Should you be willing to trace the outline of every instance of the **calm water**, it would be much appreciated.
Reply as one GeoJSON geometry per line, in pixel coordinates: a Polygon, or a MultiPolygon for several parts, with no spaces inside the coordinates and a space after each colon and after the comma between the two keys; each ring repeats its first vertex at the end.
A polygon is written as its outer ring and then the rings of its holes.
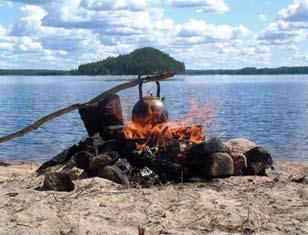
{"type": "MultiPolygon", "coordinates": [[[[163,82],[161,86],[161,93],[166,97],[170,117],[175,120],[179,119],[187,114],[192,97],[197,97],[203,105],[215,106],[216,112],[212,123],[207,132],[207,136],[219,136],[226,139],[242,137],[250,139],[271,150],[276,159],[308,162],[308,76],[177,76],[171,81],[163,82]]],[[[58,109],[77,102],[85,102],[103,91],[132,77],[89,77],[85,76],[45,77],[39,77],[1,76],[0,81],[0,136],[4,135],[22,128],[43,116],[58,109]]],[[[46,124],[39,129],[21,138],[0,145],[0,160],[14,160],[33,159],[42,161],[50,158],[69,146],[78,142],[82,137],[86,136],[86,132],[80,119],[77,111],[59,118],[46,124]]],[[[137,99],[137,87],[119,93],[126,114],[129,115],[131,107],[137,99]]],[[[154,84],[145,85],[145,90],[155,90],[154,84]]]]}

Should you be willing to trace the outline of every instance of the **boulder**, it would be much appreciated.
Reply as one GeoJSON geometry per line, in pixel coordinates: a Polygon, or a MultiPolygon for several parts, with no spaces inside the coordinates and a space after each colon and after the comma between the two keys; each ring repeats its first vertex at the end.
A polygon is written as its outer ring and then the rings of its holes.
{"type": "Polygon", "coordinates": [[[155,159],[153,160],[152,160],[150,165],[149,166],[150,169],[154,171],[154,173],[158,175],[163,182],[171,181],[175,181],[177,182],[181,181],[182,174],[184,179],[187,178],[187,171],[186,167],[180,164],[173,162],[163,160],[159,159],[155,159]]]}
{"type": "Polygon", "coordinates": [[[225,153],[229,152],[229,149],[226,147],[221,138],[215,137],[214,137],[205,142],[204,143],[205,152],[207,152],[207,154],[217,153],[218,152],[225,153]]]}
{"type": "Polygon", "coordinates": [[[224,144],[220,138],[212,138],[207,141],[202,143],[193,145],[187,152],[186,156],[183,160],[183,164],[187,166],[188,170],[188,174],[187,175],[189,178],[194,177],[198,177],[207,176],[209,171],[211,168],[212,159],[210,156],[215,153],[227,153],[230,151],[229,150],[224,144]]]}
{"type": "Polygon", "coordinates": [[[7,161],[0,161],[0,166],[7,167],[11,166],[11,163],[7,161]]]}
{"type": "Polygon", "coordinates": [[[234,165],[234,175],[238,176],[239,175],[243,175],[245,172],[247,168],[247,162],[246,157],[243,153],[239,152],[231,152],[230,155],[232,157],[234,165]]]}
{"type": "Polygon", "coordinates": [[[209,165],[204,166],[204,173],[206,176],[213,177],[223,177],[230,176],[234,174],[234,165],[232,157],[228,154],[227,153],[217,152],[219,153],[214,153],[209,156],[209,165]]]}
{"type": "Polygon", "coordinates": [[[115,140],[107,140],[98,150],[99,155],[101,153],[112,152],[116,152],[119,157],[121,157],[118,155],[122,155],[126,152],[126,148],[125,144],[127,144],[123,141],[115,140]]]}
{"type": "Polygon", "coordinates": [[[266,171],[265,170],[269,168],[272,168],[273,162],[270,152],[259,146],[253,148],[247,152],[245,154],[247,161],[247,168],[245,172],[246,175],[266,175],[266,171]]]}
{"type": "Polygon", "coordinates": [[[63,151],[59,154],[54,157],[41,165],[36,171],[38,174],[42,174],[46,172],[47,170],[48,169],[54,166],[66,164],[65,163],[70,160],[73,155],[80,151],[81,151],[79,146],[78,145],[74,145],[69,148],[63,151]]]}
{"type": "Polygon", "coordinates": [[[94,135],[94,136],[82,139],[79,143],[78,145],[74,145],[66,149],[59,154],[54,157],[50,160],[44,163],[38,168],[36,172],[39,174],[43,174],[44,173],[53,171],[53,167],[61,165],[69,165],[70,168],[74,166],[75,166],[75,161],[72,161],[74,155],[83,151],[87,152],[93,155],[95,155],[99,152],[99,148],[104,144],[104,141],[98,134],[94,135]]]}
{"type": "Polygon", "coordinates": [[[227,153],[230,151],[229,150],[224,144],[220,138],[214,137],[216,138],[212,138],[205,142],[198,144],[193,145],[187,152],[185,160],[185,163],[191,166],[193,165],[197,165],[202,164],[202,162],[206,160],[206,156],[208,156],[214,153],[220,152],[223,153],[227,153]]]}
{"type": "Polygon", "coordinates": [[[63,191],[69,192],[74,190],[74,184],[71,179],[68,173],[60,172],[49,172],[51,173],[46,173],[45,176],[42,189],[44,190],[63,191]]]}
{"type": "Polygon", "coordinates": [[[83,151],[76,153],[73,157],[73,159],[76,165],[76,167],[82,169],[86,171],[89,171],[89,164],[90,162],[95,156],[90,153],[85,151],[83,151]]]}
{"type": "Polygon", "coordinates": [[[83,173],[84,171],[76,167],[74,167],[72,168],[67,170],[66,172],[66,174],[67,172],[70,177],[72,181],[74,181],[78,179],[82,178],[83,173]]]}
{"type": "Polygon", "coordinates": [[[132,174],[133,168],[131,164],[125,159],[124,158],[122,159],[118,159],[114,165],[117,167],[123,172],[127,175],[130,176],[132,174]]]}
{"type": "Polygon", "coordinates": [[[232,139],[224,143],[226,147],[231,151],[229,152],[238,152],[243,154],[244,153],[257,146],[256,143],[253,142],[247,139],[242,138],[238,138],[236,139],[232,139]]]}
{"type": "Polygon", "coordinates": [[[124,173],[117,167],[113,165],[111,166],[106,166],[99,169],[98,168],[97,175],[99,177],[104,178],[112,181],[119,184],[129,185],[129,180],[125,173],[124,173]]]}
{"type": "Polygon", "coordinates": [[[97,156],[90,160],[89,167],[89,171],[91,172],[95,172],[100,168],[104,167],[113,163],[112,158],[110,155],[106,154],[101,154],[97,156]]]}
{"type": "Polygon", "coordinates": [[[97,133],[90,137],[84,138],[79,142],[79,147],[80,145],[81,150],[84,150],[89,152],[93,154],[97,154],[98,153],[100,148],[104,145],[105,142],[101,136],[97,133]]]}

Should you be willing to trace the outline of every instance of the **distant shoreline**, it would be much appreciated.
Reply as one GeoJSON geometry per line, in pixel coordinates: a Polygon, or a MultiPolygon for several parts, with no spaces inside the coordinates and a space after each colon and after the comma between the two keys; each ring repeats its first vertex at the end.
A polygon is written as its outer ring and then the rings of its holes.
{"type": "MultiPolygon", "coordinates": [[[[197,70],[187,69],[183,75],[308,75],[308,66],[298,66],[296,67],[289,67],[267,68],[258,68],[250,67],[239,69],[224,69],[202,70],[197,70]]],[[[100,74],[95,75],[89,75],[81,74],[76,70],[60,70],[38,69],[0,69],[0,76],[72,76],[76,75],[95,76],[100,76],[100,74]]],[[[102,75],[113,76],[113,75],[117,76],[122,75],[137,75],[135,74],[101,74],[102,75]]]]}

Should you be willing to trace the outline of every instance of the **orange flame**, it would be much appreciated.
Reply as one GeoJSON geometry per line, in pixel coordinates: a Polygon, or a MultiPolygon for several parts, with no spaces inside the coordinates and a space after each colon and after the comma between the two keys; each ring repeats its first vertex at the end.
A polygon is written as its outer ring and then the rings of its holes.
{"type": "Polygon", "coordinates": [[[124,127],[124,135],[126,139],[130,139],[145,140],[145,144],[136,144],[137,149],[141,150],[146,146],[162,148],[166,148],[170,140],[187,140],[192,143],[199,143],[205,140],[205,136],[204,136],[202,127],[199,125],[195,125],[187,127],[184,126],[174,127],[169,126],[169,122],[161,124],[153,125],[149,124],[142,126],[138,124],[134,123],[128,125],[124,127]]]}
{"type": "MultiPolygon", "coordinates": [[[[205,107],[201,105],[196,99],[191,99],[191,108],[188,115],[182,118],[177,122],[176,121],[168,120],[167,122],[155,125],[149,124],[149,121],[148,124],[128,123],[124,128],[124,138],[129,139],[143,140],[143,144],[136,144],[136,148],[141,151],[145,146],[153,147],[157,147],[160,149],[166,148],[170,142],[170,141],[175,140],[179,141],[184,140],[189,142],[193,144],[199,143],[205,140],[205,128],[209,125],[213,115],[212,115],[214,111],[213,107],[205,107]],[[195,123],[201,123],[199,124],[193,124],[195,123]]],[[[150,111],[147,118],[155,118],[155,115],[152,113],[150,111]]]]}

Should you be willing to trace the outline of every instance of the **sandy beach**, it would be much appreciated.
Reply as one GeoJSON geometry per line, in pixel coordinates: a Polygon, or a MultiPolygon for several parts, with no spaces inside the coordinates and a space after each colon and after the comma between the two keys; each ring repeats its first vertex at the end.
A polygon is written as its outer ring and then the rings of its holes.
{"type": "Polygon", "coordinates": [[[191,183],[180,185],[166,185],[140,189],[123,187],[112,182],[101,178],[93,178],[74,181],[76,188],[71,192],[39,191],[34,189],[42,185],[43,177],[34,176],[39,163],[17,163],[0,167],[0,234],[138,234],[138,226],[145,227],[145,234],[308,234],[308,184],[295,182],[294,180],[308,174],[308,166],[300,163],[278,162],[277,166],[280,171],[280,178],[274,180],[269,177],[250,176],[216,179],[206,183],[191,183]]]}

